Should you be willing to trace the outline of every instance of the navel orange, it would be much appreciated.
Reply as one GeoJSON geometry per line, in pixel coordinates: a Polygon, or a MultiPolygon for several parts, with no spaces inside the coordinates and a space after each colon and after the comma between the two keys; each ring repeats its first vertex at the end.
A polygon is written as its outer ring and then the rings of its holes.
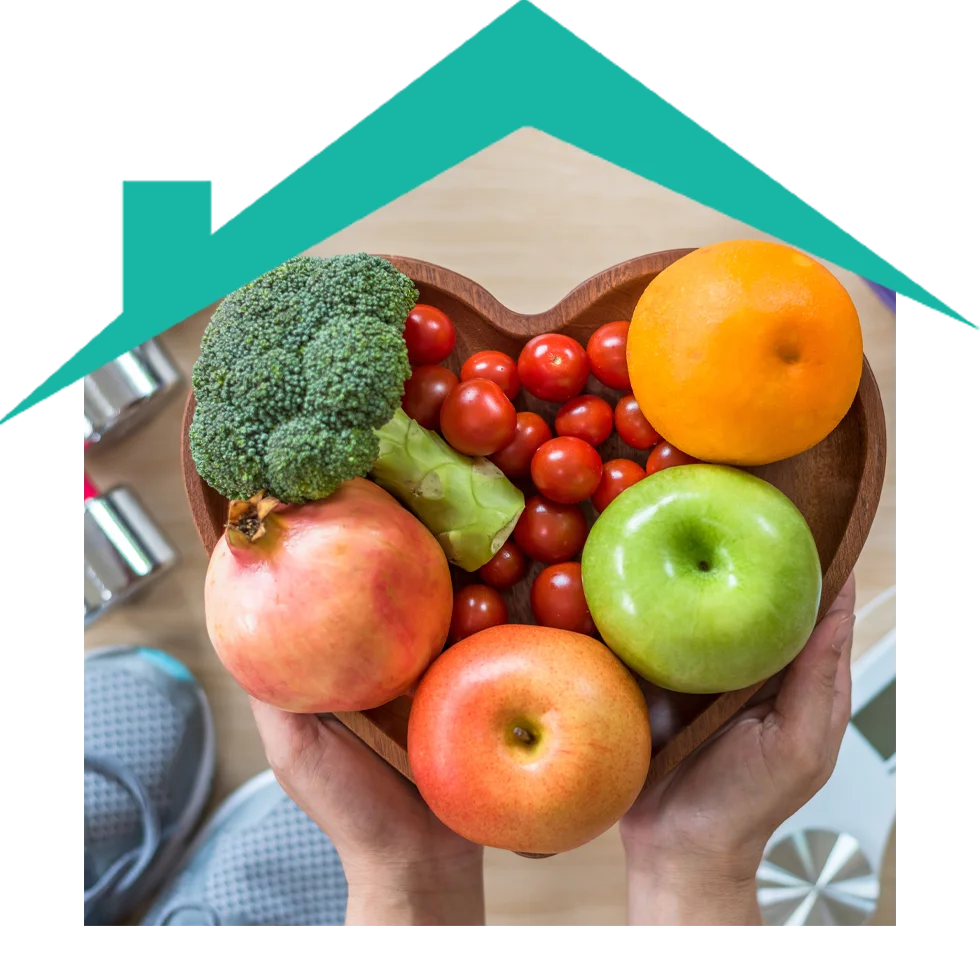
{"type": "Polygon", "coordinates": [[[758,465],[789,457],[810,448],[830,433],[847,413],[856,394],[864,363],[860,320],[847,290],[825,266],[787,245],[746,239],[719,243],[698,249],[675,262],[653,279],[636,305],[627,337],[627,365],[633,392],[644,415],[665,440],[699,460],[738,465],[758,465]]]}

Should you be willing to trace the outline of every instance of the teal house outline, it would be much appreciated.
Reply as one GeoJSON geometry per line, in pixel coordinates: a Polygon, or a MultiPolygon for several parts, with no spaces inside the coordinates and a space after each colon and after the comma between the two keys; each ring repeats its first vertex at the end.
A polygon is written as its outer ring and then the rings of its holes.
{"type": "Polygon", "coordinates": [[[123,186],[123,312],[12,410],[3,422],[291,257],[303,251],[518,129],[531,126],[964,322],[961,316],[526,0],[520,1],[212,234],[210,182],[126,182],[123,186]],[[453,120],[438,142],[427,141],[419,152],[403,154],[432,104],[453,120]]]}

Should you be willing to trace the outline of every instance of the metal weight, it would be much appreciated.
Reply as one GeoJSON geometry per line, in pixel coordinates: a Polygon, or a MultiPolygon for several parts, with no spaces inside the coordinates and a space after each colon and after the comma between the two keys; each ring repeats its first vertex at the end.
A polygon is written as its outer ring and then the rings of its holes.
{"type": "Polygon", "coordinates": [[[124,486],[119,486],[99,495],[86,479],[86,492],[84,522],[84,563],[85,623],[86,627],[109,608],[125,600],[155,580],[177,561],[177,552],[131,490],[124,486]]]}
{"type": "Polygon", "coordinates": [[[85,447],[127,434],[148,419],[180,382],[181,375],[169,356],[156,341],[151,340],[138,346],[93,372],[84,378],[85,447]]]}

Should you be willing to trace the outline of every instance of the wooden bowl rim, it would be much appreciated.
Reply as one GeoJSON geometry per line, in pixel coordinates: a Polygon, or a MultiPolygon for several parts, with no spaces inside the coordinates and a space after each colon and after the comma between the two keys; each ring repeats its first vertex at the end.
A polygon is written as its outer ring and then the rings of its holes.
{"type": "MultiPolygon", "coordinates": [[[[512,339],[521,340],[546,332],[565,332],[568,326],[594,306],[598,298],[645,275],[652,277],[695,248],[682,248],[649,253],[615,264],[580,283],[549,309],[535,314],[521,314],[503,305],[482,285],[449,269],[418,259],[395,255],[382,255],[415,281],[443,290],[512,339]]],[[[836,598],[852,569],[845,567],[848,555],[859,555],[867,539],[883,487],[887,450],[884,411],[877,382],[865,356],[859,387],[849,413],[857,404],[864,441],[863,465],[845,531],[823,577],[820,615],[824,614],[836,598]],[[871,446],[872,433],[880,434],[880,443],[871,446]]],[[[763,684],[719,695],[696,718],[677,733],[652,759],[648,782],[661,778],[698,747],[707,735],[733,716],[763,684]]],[[[185,493],[201,542],[209,555],[220,537],[213,527],[202,527],[199,515],[207,511],[201,504],[206,500],[206,484],[196,471],[189,449],[187,435],[195,407],[194,392],[189,389],[181,426],[181,465],[185,493]]]]}

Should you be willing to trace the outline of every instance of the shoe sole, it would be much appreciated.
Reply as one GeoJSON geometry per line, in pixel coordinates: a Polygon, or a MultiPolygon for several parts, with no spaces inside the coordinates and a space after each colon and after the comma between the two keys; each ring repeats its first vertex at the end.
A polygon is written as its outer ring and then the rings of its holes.
{"type": "MultiPolygon", "coordinates": [[[[188,803],[171,836],[160,849],[147,873],[135,884],[126,897],[126,915],[131,914],[171,873],[179,862],[183,846],[197,825],[210,794],[216,759],[216,740],[213,716],[204,690],[185,664],[163,651],[153,650],[179,666],[191,678],[202,711],[204,732],[203,763],[194,783],[188,803]]],[[[85,660],[96,659],[123,652],[141,649],[130,645],[119,644],[99,648],[85,653],[85,660]]]]}

